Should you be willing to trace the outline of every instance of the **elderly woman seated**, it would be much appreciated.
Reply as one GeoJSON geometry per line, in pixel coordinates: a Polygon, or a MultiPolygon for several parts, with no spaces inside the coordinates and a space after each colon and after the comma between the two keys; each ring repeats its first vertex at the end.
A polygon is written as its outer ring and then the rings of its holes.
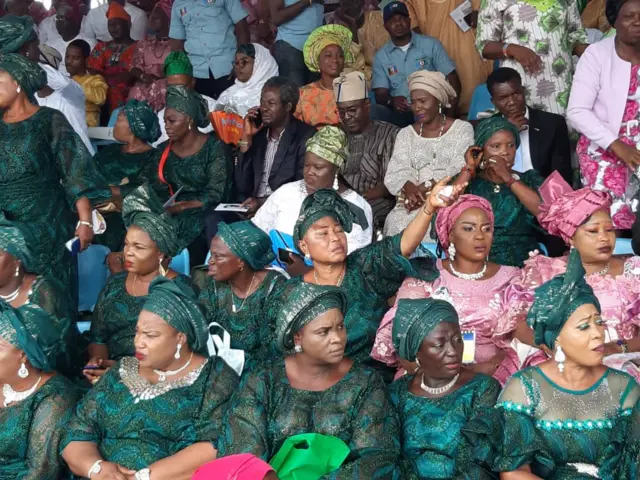
{"type": "Polygon", "coordinates": [[[216,322],[231,335],[231,348],[244,350],[249,361],[245,363],[245,370],[251,368],[254,362],[265,359],[261,351],[269,345],[269,339],[272,335],[266,313],[274,302],[278,289],[285,283],[285,277],[277,271],[265,269],[275,258],[271,246],[271,240],[267,235],[249,221],[243,221],[230,224],[220,223],[217,235],[212,239],[207,277],[202,270],[194,274],[194,281],[200,289],[199,300],[203,306],[208,323],[216,322]]]}
{"type": "Polygon", "coordinates": [[[3,386],[1,395],[0,422],[0,479],[56,480],[68,477],[68,472],[59,455],[59,445],[64,426],[69,420],[81,395],[78,389],[65,377],[56,373],[56,360],[62,332],[51,321],[51,317],[37,306],[27,304],[15,309],[4,302],[0,302],[0,347],[1,355],[0,382],[3,386]]]}
{"type": "Polygon", "coordinates": [[[389,402],[383,381],[374,371],[356,364],[345,355],[347,335],[343,316],[346,309],[346,295],[337,287],[301,284],[292,291],[277,321],[276,346],[284,357],[271,365],[247,374],[233,399],[224,421],[224,432],[218,445],[220,456],[238,453],[251,453],[265,460],[272,459],[289,437],[304,433],[316,433],[337,437],[348,446],[349,454],[344,463],[325,478],[348,478],[353,479],[394,478],[395,464],[399,451],[399,432],[396,414],[389,402]]]}
{"type": "Polygon", "coordinates": [[[128,229],[122,259],[123,271],[111,276],[100,294],[95,307],[90,331],[89,360],[88,367],[84,372],[88,379],[95,383],[100,376],[119,359],[126,356],[132,356],[135,350],[134,343],[136,320],[146,302],[151,282],[158,276],[165,277],[186,289],[191,289],[191,280],[187,277],[169,269],[169,261],[181,250],[175,221],[164,210],[160,201],[146,184],[137,189],[125,198],[123,205],[123,220],[128,229]]]}
{"type": "Polygon", "coordinates": [[[229,399],[238,386],[238,376],[219,358],[207,359],[207,331],[205,319],[193,292],[168,279],[160,277],[151,283],[148,297],[138,318],[135,340],[135,357],[125,357],[112,367],[79,404],[75,415],[65,429],[60,448],[63,457],[74,474],[88,478],[123,479],[189,479],[198,467],[216,457],[215,442],[219,440],[223,412],[229,399]]]}

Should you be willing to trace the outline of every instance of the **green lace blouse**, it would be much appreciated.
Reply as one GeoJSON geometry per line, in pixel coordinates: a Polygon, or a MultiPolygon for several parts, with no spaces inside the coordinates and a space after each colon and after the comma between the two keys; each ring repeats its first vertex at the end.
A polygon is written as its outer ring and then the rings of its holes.
{"type": "Polygon", "coordinates": [[[60,451],[72,442],[92,442],[97,444],[104,459],[134,470],[145,468],[157,461],[173,455],[195,443],[202,442],[211,442],[214,446],[219,437],[224,410],[239,381],[237,375],[220,358],[209,359],[203,366],[180,379],[152,385],[138,374],[138,363],[135,358],[125,357],[113,366],[85,396],[78,405],[76,413],[69,422],[62,435],[60,451]],[[166,392],[147,400],[139,398],[140,391],[157,392],[168,387],[166,392]]]}
{"type": "Polygon", "coordinates": [[[600,478],[604,480],[638,480],[640,473],[640,387],[630,375],[608,368],[598,382],[587,390],[575,391],[565,389],[555,384],[537,367],[530,367],[514,374],[505,387],[494,410],[476,418],[463,428],[463,433],[468,441],[475,446],[473,456],[477,462],[497,472],[513,471],[524,465],[529,465],[534,473],[544,479],[559,480],[581,480],[589,478],[600,478]]]}
{"type": "Polygon", "coordinates": [[[289,436],[305,433],[317,433],[338,437],[348,445],[351,452],[340,469],[328,475],[326,479],[378,480],[400,478],[395,466],[399,453],[399,428],[396,413],[389,401],[382,379],[370,369],[355,364],[343,379],[325,391],[305,391],[292,388],[287,378],[284,361],[281,359],[273,365],[262,369],[257,369],[244,376],[239,390],[235,393],[224,421],[224,432],[218,444],[219,456],[241,453],[251,453],[269,462],[289,436]]]}
{"type": "Polygon", "coordinates": [[[461,437],[460,430],[477,411],[493,407],[498,397],[501,387],[497,380],[482,374],[477,374],[469,382],[450,394],[439,398],[430,398],[413,395],[409,390],[413,376],[403,376],[388,387],[391,399],[399,414],[401,426],[401,439],[402,451],[401,462],[404,480],[423,479],[444,479],[459,478],[462,472],[470,478],[493,478],[492,473],[484,471],[480,466],[469,460],[467,453],[459,451],[461,437]]]}
{"type": "Polygon", "coordinates": [[[73,414],[76,404],[81,397],[79,389],[62,375],[55,375],[30,396],[24,400],[0,409],[0,480],[56,480],[68,478],[70,474],[59,455],[60,438],[66,424],[73,414]]]}
{"type": "MultiPolygon", "coordinates": [[[[121,272],[110,276],[99,296],[93,312],[90,330],[88,335],[90,343],[102,344],[107,345],[109,352],[109,359],[118,360],[126,356],[133,356],[135,352],[134,343],[135,329],[139,315],[148,296],[134,296],[129,294],[126,288],[126,281],[128,272],[121,272]]],[[[190,278],[180,274],[173,280],[197,291],[190,278]]]]}

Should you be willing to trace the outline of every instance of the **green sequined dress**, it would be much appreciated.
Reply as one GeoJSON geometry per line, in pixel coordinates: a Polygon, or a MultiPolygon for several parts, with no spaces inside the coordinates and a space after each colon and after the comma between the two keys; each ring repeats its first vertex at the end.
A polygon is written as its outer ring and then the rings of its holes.
{"type": "MultiPolygon", "coordinates": [[[[134,296],[129,294],[126,288],[127,271],[110,276],[99,296],[94,309],[89,334],[89,343],[103,344],[108,347],[110,360],[117,360],[127,356],[133,356],[135,352],[134,343],[135,329],[139,315],[148,296],[134,296]]],[[[183,285],[186,285],[197,291],[190,278],[180,274],[173,280],[183,285]]]]}
{"type": "Polygon", "coordinates": [[[600,478],[604,480],[637,480],[640,476],[640,387],[630,375],[608,368],[599,381],[590,388],[582,391],[567,390],[554,383],[537,367],[530,367],[514,374],[505,387],[499,398],[495,409],[473,419],[462,431],[469,443],[475,446],[473,456],[477,462],[497,472],[512,471],[529,464],[534,474],[548,480],[584,480],[590,478],[600,478]]]}
{"type": "Polygon", "coordinates": [[[47,312],[56,328],[61,333],[59,353],[55,361],[56,371],[73,378],[79,374],[84,363],[84,353],[86,349],[86,344],[77,328],[76,320],[78,316],[74,305],[70,305],[63,285],[56,279],[45,276],[39,276],[33,283],[29,292],[27,303],[37,305],[47,312]]]}
{"type": "Polygon", "coordinates": [[[197,442],[211,442],[214,446],[220,435],[221,423],[229,401],[239,382],[237,375],[220,358],[209,359],[201,366],[180,379],[152,385],[138,374],[138,361],[132,357],[126,357],[113,366],[79,403],[75,414],[64,431],[61,442],[61,451],[71,442],[96,442],[104,459],[134,470],[145,468],[157,461],[173,455],[197,442]],[[143,390],[155,397],[149,399],[138,399],[143,390]]]}
{"type": "Polygon", "coordinates": [[[292,388],[287,377],[283,359],[264,369],[257,369],[244,376],[240,388],[234,396],[224,421],[224,432],[218,444],[219,457],[240,453],[251,453],[269,462],[288,437],[303,433],[317,433],[338,437],[352,450],[340,469],[324,478],[329,479],[377,480],[398,478],[395,464],[400,450],[398,421],[395,411],[391,405],[382,379],[370,369],[354,364],[349,372],[337,383],[325,391],[305,391],[292,388]]]}
{"type": "Polygon", "coordinates": [[[36,231],[37,243],[31,246],[36,255],[35,264],[31,269],[38,274],[50,274],[69,287],[72,271],[72,257],[63,244],[74,237],[77,216],[74,212],[76,200],[84,196],[98,203],[111,196],[106,183],[97,170],[90,154],[63,114],[56,110],[42,106],[33,116],[19,123],[6,123],[0,119],[0,206],[8,220],[29,223],[36,231]]]}
{"type": "MultiPolygon", "coordinates": [[[[180,237],[185,247],[192,243],[201,233],[204,228],[204,212],[222,202],[229,201],[232,185],[233,161],[230,147],[211,134],[201,150],[192,156],[182,158],[170,152],[164,168],[164,177],[171,186],[175,194],[181,186],[182,190],[175,201],[201,201],[205,207],[187,210],[175,216],[179,223],[180,237]]],[[[155,179],[152,187],[164,202],[171,197],[168,186],[158,180],[158,164],[153,172],[155,179]]],[[[169,142],[165,142],[158,147],[159,151],[163,152],[169,142]]]]}
{"type": "MultiPolygon", "coordinates": [[[[542,231],[534,217],[506,185],[500,185],[500,189],[496,193],[496,184],[478,176],[474,178],[468,187],[466,193],[473,194],[484,198],[490,202],[495,216],[493,244],[490,254],[490,260],[501,265],[522,267],[525,260],[529,258],[529,252],[539,248],[537,239],[542,231]]],[[[520,180],[531,189],[537,191],[544,180],[533,169],[520,175],[520,180]]]]}
{"type": "Polygon", "coordinates": [[[238,298],[233,292],[228,282],[218,282],[206,275],[206,271],[201,270],[194,274],[194,282],[200,289],[199,301],[204,308],[207,323],[216,322],[222,326],[231,336],[231,347],[235,349],[241,349],[245,351],[245,361],[244,372],[248,371],[259,361],[263,360],[272,338],[272,334],[266,313],[274,302],[274,298],[280,288],[284,285],[286,278],[277,271],[269,271],[255,292],[245,299],[238,298]],[[235,304],[237,312],[232,312],[235,304]]]}
{"type": "MultiPolygon", "coordinates": [[[[122,198],[126,197],[130,192],[147,181],[151,169],[156,165],[161,153],[155,149],[140,153],[123,153],[121,144],[112,144],[101,148],[94,156],[98,169],[110,186],[120,186],[122,198]]],[[[121,212],[109,212],[103,214],[108,227],[105,233],[96,237],[95,241],[109,247],[111,251],[121,251],[126,233],[126,229],[122,220],[121,212]]]]}
{"type": "MultiPolygon", "coordinates": [[[[395,295],[407,275],[427,280],[435,280],[438,274],[434,262],[426,258],[409,261],[403,256],[400,249],[402,233],[401,233],[355,251],[347,257],[345,274],[341,286],[347,297],[347,312],[344,319],[347,335],[346,356],[356,361],[371,361],[370,354],[380,322],[389,307],[387,302],[389,298],[395,295]]],[[[285,302],[289,292],[304,280],[302,276],[288,280],[280,296],[280,302],[285,302]]],[[[270,313],[271,321],[275,322],[281,305],[277,305],[270,313]]]]}
{"type": "Polygon", "coordinates": [[[428,398],[414,395],[409,389],[414,376],[404,376],[393,383],[389,388],[391,399],[399,414],[401,426],[401,435],[403,479],[407,480],[428,479],[448,479],[461,477],[482,479],[497,478],[492,472],[486,471],[472,462],[464,459],[465,455],[459,448],[461,438],[460,430],[475,413],[478,409],[493,408],[500,392],[501,387],[499,382],[492,378],[478,373],[469,382],[450,394],[439,398],[428,398]]]}
{"type": "Polygon", "coordinates": [[[76,405],[82,394],[70,381],[61,375],[55,375],[35,392],[24,400],[0,409],[0,480],[57,480],[69,477],[69,473],[60,456],[58,448],[64,427],[73,414],[76,405]]]}

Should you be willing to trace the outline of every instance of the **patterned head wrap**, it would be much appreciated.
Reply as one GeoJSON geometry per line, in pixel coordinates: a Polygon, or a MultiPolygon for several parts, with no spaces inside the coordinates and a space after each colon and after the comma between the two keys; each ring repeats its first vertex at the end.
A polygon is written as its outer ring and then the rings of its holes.
{"type": "Polygon", "coordinates": [[[116,19],[121,19],[131,23],[131,17],[124,7],[115,1],[112,1],[109,5],[108,9],[106,13],[107,20],[116,19]]]}
{"type": "Polygon", "coordinates": [[[32,250],[33,246],[37,245],[35,235],[30,224],[7,220],[3,212],[0,211],[0,249],[8,253],[19,260],[27,272],[34,273],[39,273],[32,270],[36,262],[36,259],[32,250]]]}
{"type": "Polygon", "coordinates": [[[148,185],[141,185],[124,198],[122,215],[124,223],[127,228],[134,225],[146,232],[156,244],[161,252],[171,257],[175,256],[180,250],[182,246],[178,236],[178,227],[174,218],[166,212],[160,199],[148,185]]]}
{"type": "Polygon", "coordinates": [[[543,344],[553,350],[557,338],[569,317],[582,305],[593,304],[600,313],[601,309],[599,302],[592,289],[585,280],[585,272],[578,249],[572,249],[570,254],[566,272],[543,284],[535,290],[535,300],[527,315],[527,323],[533,329],[535,342],[539,345],[543,344]]]}
{"type": "Polygon", "coordinates": [[[196,125],[200,128],[204,128],[210,123],[208,115],[208,106],[206,102],[199,93],[182,85],[169,85],[167,88],[166,107],[171,108],[186,115],[195,121],[196,125]]]}
{"type": "Polygon", "coordinates": [[[171,12],[172,8],[173,0],[159,0],[156,4],[154,8],[155,9],[157,8],[161,10],[166,16],[169,21],[171,18],[171,12]]]}
{"type": "Polygon", "coordinates": [[[481,121],[476,125],[475,132],[475,144],[479,147],[484,147],[490,138],[497,132],[505,130],[513,134],[517,148],[520,146],[520,137],[519,132],[513,124],[501,116],[494,116],[481,121]]]}
{"type": "Polygon", "coordinates": [[[449,107],[451,99],[456,98],[457,94],[445,77],[441,72],[434,72],[422,70],[412,73],[408,78],[409,91],[420,90],[426,91],[437,99],[444,106],[449,107]]]}
{"type": "Polygon", "coordinates": [[[254,45],[250,43],[246,43],[248,44],[243,44],[239,45],[236,51],[236,53],[241,53],[255,59],[256,57],[256,49],[254,45]]]}
{"type": "Polygon", "coordinates": [[[359,225],[364,229],[368,228],[368,223],[363,210],[350,202],[346,201],[333,189],[321,189],[306,197],[302,204],[297,222],[294,227],[293,238],[296,245],[300,242],[310,227],[318,220],[325,217],[331,217],[337,220],[341,225],[344,231],[348,233],[351,232],[354,222],[359,225]]]}
{"type": "Polygon", "coordinates": [[[0,70],[3,70],[10,74],[31,100],[35,100],[34,94],[47,85],[47,76],[44,70],[39,64],[32,62],[22,55],[12,53],[10,54],[0,55],[0,70]]]}
{"type": "Polygon", "coordinates": [[[292,290],[279,315],[276,324],[276,348],[282,353],[286,353],[294,349],[294,334],[316,318],[331,309],[339,309],[344,315],[346,308],[346,297],[340,288],[332,286],[323,286],[302,282],[292,290]]]}
{"type": "Polygon", "coordinates": [[[350,72],[343,72],[340,77],[334,79],[333,84],[334,95],[336,103],[346,102],[367,99],[368,95],[365,77],[363,73],[356,71],[350,72]]]}
{"type": "Polygon", "coordinates": [[[193,67],[186,53],[182,51],[179,52],[171,52],[166,58],[164,62],[164,71],[165,77],[176,75],[185,75],[193,78],[193,67]]]}
{"type": "Polygon", "coordinates": [[[139,101],[135,99],[131,99],[125,105],[123,110],[129,124],[130,129],[134,136],[148,143],[152,143],[159,139],[161,135],[160,127],[157,115],[148,103],[144,101],[139,101]]]}
{"type": "Polygon", "coordinates": [[[194,291],[185,285],[173,281],[165,277],[159,276],[151,282],[147,299],[142,309],[158,316],[178,331],[184,333],[187,338],[187,343],[193,352],[207,355],[207,345],[208,335],[207,322],[199,305],[194,291]]]}
{"type": "Polygon", "coordinates": [[[13,15],[8,15],[0,18],[0,53],[4,54],[15,53],[19,51],[26,43],[37,39],[37,34],[34,27],[34,23],[32,18],[27,16],[20,17],[13,15]]]}
{"type": "Polygon", "coordinates": [[[35,304],[26,304],[16,309],[4,301],[0,301],[0,336],[10,344],[24,352],[32,366],[45,372],[51,372],[56,368],[55,359],[59,351],[60,343],[63,333],[58,330],[47,313],[35,304]]]}
{"type": "Polygon", "coordinates": [[[263,480],[266,474],[273,471],[273,468],[267,463],[251,454],[246,453],[232,455],[220,458],[201,467],[194,474],[192,480],[211,480],[215,479],[222,480],[263,480]]]}
{"type": "Polygon", "coordinates": [[[428,298],[424,299],[403,299],[399,301],[393,323],[392,332],[393,345],[399,356],[408,361],[414,361],[418,353],[423,340],[442,322],[447,322],[459,324],[459,317],[454,307],[447,301],[437,299],[428,298]]]}
{"type": "Polygon", "coordinates": [[[557,171],[554,171],[541,186],[539,190],[542,201],[539,210],[538,218],[540,225],[553,235],[559,236],[568,244],[580,226],[592,215],[597,211],[603,209],[609,211],[611,204],[611,198],[608,192],[594,190],[587,187],[574,191],[566,182],[557,171]]]}
{"type": "Polygon", "coordinates": [[[319,72],[319,58],[323,49],[330,45],[338,45],[342,50],[345,57],[345,66],[351,65],[354,61],[351,51],[352,34],[350,30],[340,25],[333,24],[322,26],[314,30],[307,39],[303,47],[304,62],[311,72],[319,72]]]}
{"type": "Polygon", "coordinates": [[[333,126],[325,126],[316,132],[306,143],[307,152],[311,152],[339,168],[343,165],[346,160],[348,155],[347,142],[347,136],[340,128],[333,126]]]}
{"type": "Polygon", "coordinates": [[[470,194],[460,195],[458,200],[450,206],[439,210],[436,217],[435,225],[438,239],[440,243],[445,250],[449,247],[449,236],[457,220],[464,211],[473,208],[477,208],[484,211],[492,225],[494,224],[494,214],[490,203],[485,198],[470,194]]]}
{"type": "Polygon", "coordinates": [[[222,222],[218,223],[218,229],[217,236],[225,243],[232,253],[250,266],[252,270],[257,271],[262,269],[274,261],[275,257],[272,249],[270,237],[264,232],[250,221],[242,221],[229,224],[222,222]]]}

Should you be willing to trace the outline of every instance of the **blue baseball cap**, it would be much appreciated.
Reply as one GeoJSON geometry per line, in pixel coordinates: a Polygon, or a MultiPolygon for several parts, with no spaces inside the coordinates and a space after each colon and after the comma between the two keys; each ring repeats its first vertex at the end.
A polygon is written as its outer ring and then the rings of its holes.
{"type": "Polygon", "coordinates": [[[383,13],[383,21],[386,22],[394,15],[401,15],[410,18],[410,15],[407,6],[403,2],[399,1],[393,1],[384,6],[383,13]]]}

